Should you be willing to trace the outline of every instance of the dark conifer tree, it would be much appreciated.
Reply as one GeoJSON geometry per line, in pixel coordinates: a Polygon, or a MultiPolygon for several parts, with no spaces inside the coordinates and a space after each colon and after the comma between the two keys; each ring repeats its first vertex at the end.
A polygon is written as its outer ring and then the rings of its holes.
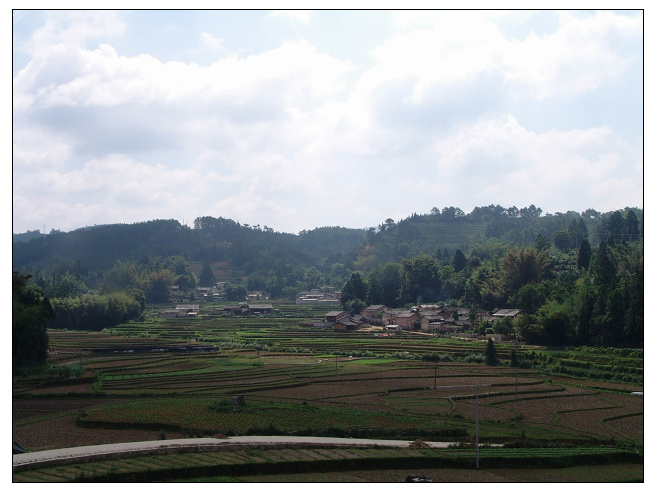
{"type": "Polygon", "coordinates": [[[578,252],[577,265],[580,270],[582,268],[586,270],[589,268],[590,262],[592,255],[592,250],[588,239],[583,239],[580,243],[578,252]]]}

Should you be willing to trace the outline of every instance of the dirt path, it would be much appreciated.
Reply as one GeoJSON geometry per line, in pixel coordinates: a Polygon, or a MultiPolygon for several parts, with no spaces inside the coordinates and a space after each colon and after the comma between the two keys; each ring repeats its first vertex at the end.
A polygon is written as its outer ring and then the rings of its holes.
{"type": "MultiPolygon", "coordinates": [[[[208,438],[180,439],[121,443],[56,449],[13,455],[13,470],[18,471],[26,469],[88,461],[92,459],[113,459],[155,453],[159,454],[190,451],[197,452],[209,452],[227,448],[234,449],[241,449],[245,447],[260,447],[264,446],[281,447],[292,446],[296,447],[321,445],[322,446],[349,447],[369,446],[392,447],[409,447],[412,441],[339,438],[284,436],[238,436],[224,439],[208,438]]],[[[447,448],[452,442],[426,442],[428,446],[438,448],[447,448]]]]}

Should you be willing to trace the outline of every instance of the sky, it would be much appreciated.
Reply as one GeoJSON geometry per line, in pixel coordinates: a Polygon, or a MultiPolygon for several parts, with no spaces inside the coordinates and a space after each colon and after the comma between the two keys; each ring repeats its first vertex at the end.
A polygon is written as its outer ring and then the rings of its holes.
{"type": "Polygon", "coordinates": [[[175,219],[192,227],[195,217],[213,216],[292,233],[327,226],[365,228],[446,207],[457,207],[468,213],[477,206],[538,206],[546,213],[593,210],[601,212],[643,206],[643,13],[639,11],[442,10],[190,11],[66,11],[14,10],[12,60],[12,232],[70,230],[92,225],[175,219]]]}

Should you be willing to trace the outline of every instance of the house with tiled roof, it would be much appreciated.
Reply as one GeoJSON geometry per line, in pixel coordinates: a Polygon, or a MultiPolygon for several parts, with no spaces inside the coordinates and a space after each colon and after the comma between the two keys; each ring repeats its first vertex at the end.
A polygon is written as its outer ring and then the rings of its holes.
{"type": "Polygon", "coordinates": [[[366,318],[370,322],[374,317],[379,318],[382,316],[382,312],[387,308],[383,305],[372,305],[364,309],[362,313],[362,317],[366,318]]]}
{"type": "Polygon", "coordinates": [[[325,314],[324,318],[324,322],[337,322],[337,320],[343,317],[348,316],[348,313],[344,311],[338,311],[334,310],[336,311],[331,311],[325,314]]]}
{"type": "Polygon", "coordinates": [[[491,315],[495,318],[502,318],[509,317],[514,318],[520,313],[520,309],[499,309],[498,311],[491,315]]]}
{"type": "Polygon", "coordinates": [[[333,327],[334,331],[351,331],[356,329],[359,327],[360,323],[356,320],[348,316],[344,316],[337,320],[333,327]]]}

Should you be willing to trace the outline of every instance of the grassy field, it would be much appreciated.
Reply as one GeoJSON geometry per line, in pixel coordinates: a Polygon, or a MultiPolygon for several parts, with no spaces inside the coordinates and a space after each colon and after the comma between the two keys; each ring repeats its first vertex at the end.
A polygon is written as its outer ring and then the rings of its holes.
{"type": "MultiPolygon", "coordinates": [[[[220,435],[302,435],[458,441],[465,448],[438,457],[415,459],[411,467],[435,470],[438,465],[460,470],[456,456],[472,453],[477,414],[480,444],[504,443],[504,448],[485,448],[486,467],[507,470],[509,463],[522,463],[521,469],[536,467],[531,457],[539,456],[551,468],[562,470],[561,480],[573,480],[565,472],[570,454],[585,457],[583,465],[604,468],[610,480],[640,480],[635,466],[641,466],[644,432],[644,400],[630,393],[643,390],[643,351],[555,349],[497,345],[502,364],[488,367],[482,363],[485,342],[437,337],[416,333],[381,338],[376,328],[344,334],[300,325],[319,316],[318,310],[280,305],[275,317],[242,317],[203,315],[197,319],[160,319],[152,317],[102,333],[50,331],[50,362],[53,367],[78,367],[77,372],[54,370],[47,374],[13,376],[13,440],[30,450],[137,440],[220,435]],[[508,366],[511,348],[519,354],[523,366],[517,369],[508,366]],[[617,476],[616,460],[634,464],[617,476]],[[439,362],[426,362],[425,354],[439,354],[439,362]],[[232,396],[244,396],[244,405],[232,405],[232,396]],[[190,346],[212,348],[204,352],[188,350],[190,346]],[[539,453],[552,453],[556,458],[547,458],[539,453]]],[[[109,480],[123,469],[122,463],[107,464],[113,471],[59,471],[44,481],[78,480],[99,474],[109,480]]],[[[299,456],[289,459],[289,473],[295,476],[310,466],[332,477],[340,463],[309,466],[299,456]]],[[[371,463],[371,458],[354,459],[373,478],[386,470],[402,470],[384,459],[371,463]]],[[[244,480],[248,474],[235,469],[215,469],[207,465],[202,474],[209,479],[244,480]]],[[[256,472],[266,481],[271,481],[267,466],[256,472]]],[[[13,475],[16,481],[38,480],[22,473],[13,475]]],[[[170,479],[184,479],[186,471],[171,474],[170,479]]],[[[480,481],[494,481],[494,477],[479,475],[480,481]]],[[[276,462],[269,456],[262,456],[263,462],[276,462]]]]}

